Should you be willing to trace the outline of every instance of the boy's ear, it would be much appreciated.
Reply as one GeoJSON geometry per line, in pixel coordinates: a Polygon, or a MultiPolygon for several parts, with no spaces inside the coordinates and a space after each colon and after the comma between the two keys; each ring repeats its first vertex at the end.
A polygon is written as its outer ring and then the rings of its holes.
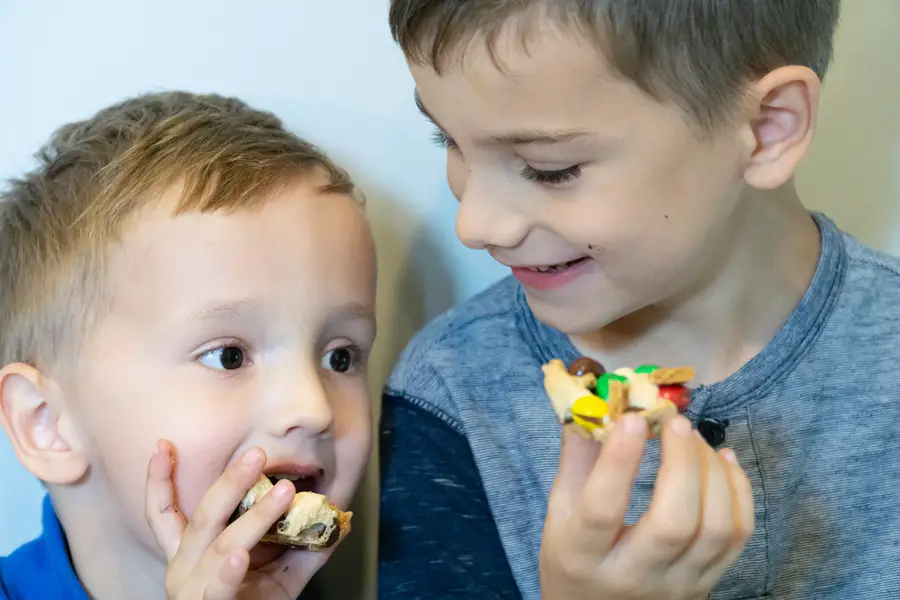
{"type": "Polygon", "coordinates": [[[52,379],[44,377],[41,371],[27,364],[13,363],[0,370],[0,422],[8,437],[20,463],[35,476],[46,483],[63,485],[77,482],[87,472],[88,462],[84,454],[73,444],[75,435],[70,421],[66,415],[61,413],[63,402],[62,392],[52,379]]]}
{"type": "Polygon", "coordinates": [[[798,164],[808,151],[814,137],[821,87],[821,83],[815,72],[804,66],[787,66],[775,70],[753,84],[747,92],[750,99],[747,136],[749,149],[748,161],[744,173],[744,178],[748,185],[758,189],[773,189],[783,186],[793,177],[798,164]]]}

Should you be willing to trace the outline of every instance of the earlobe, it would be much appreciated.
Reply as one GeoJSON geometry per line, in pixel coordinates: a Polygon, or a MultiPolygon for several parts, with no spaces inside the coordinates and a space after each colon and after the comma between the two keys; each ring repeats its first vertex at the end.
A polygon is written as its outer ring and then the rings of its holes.
{"type": "Polygon", "coordinates": [[[751,113],[748,122],[754,145],[744,176],[746,183],[758,189],[773,189],[783,186],[792,178],[800,161],[807,153],[814,137],[821,83],[816,74],[806,67],[788,66],[773,71],[753,85],[749,91],[751,113]]]}
{"type": "Polygon", "coordinates": [[[0,370],[0,422],[21,464],[35,476],[46,483],[63,485],[73,483],[82,478],[87,471],[88,465],[83,453],[74,447],[70,438],[72,434],[61,422],[62,418],[60,413],[61,395],[55,383],[45,378],[39,369],[23,363],[13,363],[0,370]]]}

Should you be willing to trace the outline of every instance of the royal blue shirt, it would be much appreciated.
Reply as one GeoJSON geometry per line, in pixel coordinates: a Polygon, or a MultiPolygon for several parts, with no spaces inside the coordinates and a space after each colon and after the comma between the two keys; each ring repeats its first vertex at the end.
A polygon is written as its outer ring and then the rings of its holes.
{"type": "Polygon", "coordinates": [[[48,494],[43,501],[42,518],[43,533],[34,540],[25,544],[6,557],[0,558],[0,600],[90,600],[77,576],[71,562],[65,536],[48,494]]]}

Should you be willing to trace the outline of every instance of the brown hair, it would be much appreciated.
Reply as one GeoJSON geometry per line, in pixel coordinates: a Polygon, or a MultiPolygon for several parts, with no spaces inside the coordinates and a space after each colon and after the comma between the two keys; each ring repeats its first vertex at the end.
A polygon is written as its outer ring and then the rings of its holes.
{"type": "Polygon", "coordinates": [[[840,11],[840,0],[391,0],[389,19],[392,33],[407,57],[415,64],[432,66],[439,72],[454,58],[459,58],[474,39],[486,43],[496,64],[493,45],[499,34],[508,26],[517,27],[523,36],[544,20],[586,37],[595,43],[617,73],[631,80],[654,97],[671,99],[706,130],[713,127],[733,109],[747,82],[784,65],[807,65],[823,79],[833,53],[833,38],[840,11]]]}
{"type": "Polygon", "coordinates": [[[117,237],[124,220],[174,185],[183,186],[177,211],[230,211],[259,204],[289,178],[324,175],[323,193],[355,193],[350,177],[315,147],[287,131],[273,114],[252,109],[237,99],[180,92],[145,94],[104,109],[89,119],[60,127],[37,156],[39,166],[0,192],[0,366],[14,362],[50,364],[82,338],[71,334],[84,330],[102,302],[102,270],[109,243],[117,237]]]}

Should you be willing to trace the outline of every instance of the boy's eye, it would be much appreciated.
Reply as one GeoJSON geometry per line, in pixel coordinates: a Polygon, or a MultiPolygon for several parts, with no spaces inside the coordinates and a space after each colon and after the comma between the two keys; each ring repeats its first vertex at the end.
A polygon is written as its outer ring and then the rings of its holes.
{"type": "MultiPolygon", "coordinates": [[[[543,184],[552,185],[561,184],[577,178],[581,175],[581,165],[575,165],[563,169],[555,170],[541,170],[527,165],[521,170],[521,175],[527,179],[534,182],[543,184]]],[[[433,132],[432,137],[433,142],[440,147],[451,150],[456,148],[456,144],[453,139],[447,136],[442,130],[438,129],[433,132]]]]}
{"type": "Polygon", "coordinates": [[[352,348],[344,347],[336,348],[326,353],[323,357],[323,361],[322,366],[327,369],[340,373],[346,373],[353,369],[355,365],[357,356],[352,348]]]}
{"type": "Polygon", "coordinates": [[[200,356],[199,361],[206,366],[219,370],[235,370],[241,368],[245,362],[244,352],[239,346],[229,345],[209,351],[200,356]]]}
{"type": "Polygon", "coordinates": [[[581,175],[581,165],[576,165],[558,170],[540,170],[526,165],[521,172],[522,176],[531,181],[538,183],[551,185],[560,184],[576,179],[581,175]]]}

